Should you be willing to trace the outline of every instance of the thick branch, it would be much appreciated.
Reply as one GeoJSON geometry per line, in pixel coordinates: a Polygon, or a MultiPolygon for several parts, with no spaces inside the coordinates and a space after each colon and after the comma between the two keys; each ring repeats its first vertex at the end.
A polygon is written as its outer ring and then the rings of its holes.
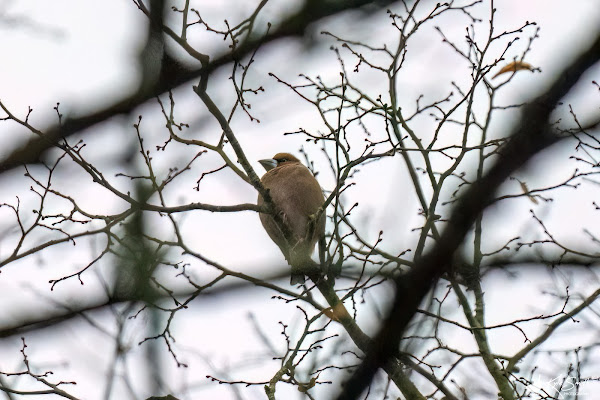
{"type": "Polygon", "coordinates": [[[350,0],[342,2],[322,2],[318,0],[308,0],[302,9],[285,20],[281,21],[277,27],[264,36],[260,37],[253,36],[236,46],[235,50],[218,56],[211,61],[207,55],[198,55],[203,67],[197,69],[189,68],[179,64],[165,54],[163,58],[159,78],[154,82],[143,82],[139,91],[105,108],[86,115],[74,118],[67,118],[62,125],[56,125],[40,129],[41,133],[21,148],[16,150],[0,161],[0,173],[7,171],[24,164],[39,162],[44,152],[54,146],[62,138],[68,137],[116,116],[129,113],[147,101],[198,78],[202,75],[208,76],[218,68],[236,60],[240,59],[254,51],[257,46],[283,38],[303,35],[309,25],[327,17],[370,4],[373,11],[392,2],[390,0],[374,2],[365,0],[350,0]]]}
{"type": "Polygon", "coordinates": [[[450,268],[453,256],[477,217],[491,200],[499,185],[540,151],[557,142],[560,138],[551,131],[548,122],[551,113],[559,102],[575,84],[584,72],[600,59],[600,35],[596,34],[593,44],[560,73],[558,77],[546,91],[531,102],[524,110],[497,162],[483,178],[477,181],[470,187],[457,204],[453,211],[447,227],[431,251],[418,260],[416,266],[408,273],[397,280],[397,291],[391,311],[374,341],[374,345],[369,352],[361,365],[350,379],[340,395],[340,399],[356,399],[370,383],[375,373],[379,368],[388,364],[397,352],[402,334],[415,313],[418,306],[439,276],[450,268]]]}

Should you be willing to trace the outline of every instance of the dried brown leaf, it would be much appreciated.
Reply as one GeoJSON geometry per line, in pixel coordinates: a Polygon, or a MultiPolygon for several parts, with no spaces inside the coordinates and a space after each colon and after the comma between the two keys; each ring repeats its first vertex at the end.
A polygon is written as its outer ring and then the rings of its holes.
{"type": "Polygon", "coordinates": [[[522,191],[525,193],[532,203],[537,204],[538,204],[538,200],[533,196],[528,193],[530,192],[526,183],[521,181],[519,181],[522,191]]]}
{"type": "Polygon", "coordinates": [[[495,78],[500,75],[506,73],[511,72],[515,72],[519,70],[528,70],[532,71],[534,69],[530,64],[520,61],[514,61],[510,63],[501,68],[501,70],[492,77],[495,78]]]}

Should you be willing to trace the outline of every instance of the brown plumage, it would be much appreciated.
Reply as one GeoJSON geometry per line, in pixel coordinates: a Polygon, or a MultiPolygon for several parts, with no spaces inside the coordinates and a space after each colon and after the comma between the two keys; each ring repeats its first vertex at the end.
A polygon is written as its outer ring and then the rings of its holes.
{"type": "MultiPolygon", "coordinates": [[[[325,214],[323,213],[313,231],[312,237],[307,238],[310,220],[310,216],[315,214],[324,203],[324,199],[321,188],[310,170],[306,167],[295,157],[288,153],[278,153],[273,158],[259,161],[268,172],[261,179],[263,185],[267,188],[283,220],[292,233],[292,240],[287,244],[283,233],[270,215],[261,213],[260,218],[262,225],[270,237],[278,246],[292,268],[291,285],[304,283],[304,274],[294,272],[295,267],[309,261],[314,250],[316,243],[324,236],[325,228],[325,214]]],[[[263,197],[259,194],[257,202],[259,206],[263,204],[263,197]]]]}

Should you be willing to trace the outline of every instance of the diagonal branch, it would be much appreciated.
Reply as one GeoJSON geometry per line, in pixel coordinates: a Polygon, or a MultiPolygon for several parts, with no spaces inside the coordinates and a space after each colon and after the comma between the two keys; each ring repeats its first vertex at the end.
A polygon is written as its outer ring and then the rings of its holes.
{"type": "Polygon", "coordinates": [[[581,311],[591,305],[600,295],[600,289],[598,289],[572,310],[558,318],[548,325],[544,332],[525,347],[510,358],[506,368],[508,371],[512,371],[515,365],[525,357],[530,352],[542,343],[560,326],[569,319],[571,319],[581,311]]]}
{"type": "MultiPolygon", "coordinates": [[[[492,198],[498,187],[516,170],[525,164],[536,154],[562,139],[553,133],[548,123],[550,115],[558,103],[571,89],[577,82],[584,72],[600,60],[600,33],[596,33],[594,42],[562,71],[548,89],[526,106],[497,162],[483,178],[472,185],[459,201],[453,211],[447,227],[431,251],[418,260],[415,267],[409,273],[398,278],[396,282],[397,290],[392,309],[376,337],[370,350],[361,365],[349,379],[338,399],[357,399],[372,380],[375,373],[379,368],[387,366],[397,353],[402,335],[421,302],[437,278],[450,269],[453,256],[476,219],[483,211],[492,198]]],[[[503,398],[512,398],[512,388],[507,383],[499,389],[503,398]]]]}
{"type": "MultiPolygon", "coordinates": [[[[131,112],[137,107],[152,99],[202,76],[208,76],[217,69],[233,61],[238,60],[251,53],[257,46],[284,38],[303,35],[310,25],[325,18],[339,14],[345,11],[359,8],[369,5],[372,12],[393,2],[388,0],[374,2],[365,0],[350,0],[342,2],[322,2],[318,0],[307,0],[302,8],[297,12],[279,23],[277,27],[262,37],[254,36],[249,37],[241,43],[231,52],[219,55],[212,60],[208,55],[195,52],[196,57],[201,63],[201,68],[189,68],[176,62],[164,52],[159,77],[142,83],[140,90],[102,109],[80,117],[68,118],[62,124],[50,126],[39,130],[38,136],[33,138],[21,148],[15,150],[5,158],[0,160],[0,173],[5,172],[24,164],[39,162],[43,153],[57,144],[60,139],[71,136],[116,116],[127,114],[131,112]]],[[[159,24],[153,12],[153,25],[159,24]]],[[[163,1],[152,2],[159,8],[163,1]]],[[[179,38],[174,32],[170,37],[179,38]]]]}

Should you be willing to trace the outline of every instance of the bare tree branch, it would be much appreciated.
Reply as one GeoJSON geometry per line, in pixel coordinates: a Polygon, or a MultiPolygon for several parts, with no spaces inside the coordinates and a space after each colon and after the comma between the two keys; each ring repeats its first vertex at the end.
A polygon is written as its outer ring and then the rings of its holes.
{"type": "MultiPolygon", "coordinates": [[[[62,124],[39,129],[38,136],[19,149],[15,150],[0,162],[0,173],[4,172],[25,164],[40,162],[43,153],[57,144],[61,138],[69,137],[113,117],[130,113],[137,107],[152,99],[202,76],[207,77],[217,69],[249,54],[259,46],[279,39],[303,35],[311,24],[346,11],[361,8],[369,5],[371,12],[391,3],[391,1],[378,1],[356,0],[341,2],[323,2],[316,0],[307,0],[301,10],[282,21],[263,37],[249,37],[232,51],[217,56],[211,61],[209,56],[199,53],[195,54],[203,66],[198,69],[190,69],[178,63],[165,53],[159,68],[160,74],[156,80],[146,73],[147,80],[143,82],[140,90],[105,108],[83,116],[65,119],[62,124]]],[[[161,23],[156,14],[152,13],[152,26],[161,23]]],[[[156,8],[162,5],[163,1],[155,1],[156,8]]],[[[149,42],[154,37],[150,33],[149,42]]],[[[172,32],[171,37],[177,36],[172,32]]],[[[151,45],[148,41],[147,47],[151,45]]]]}
{"type": "MultiPolygon", "coordinates": [[[[550,114],[559,102],[578,81],[582,74],[600,60],[600,35],[596,34],[595,42],[562,71],[548,89],[526,106],[510,137],[509,141],[502,150],[500,158],[482,179],[473,183],[460,199],[453,211],[447,227],[434,247],[417,262],[415,268],[396,280],[397,291],[392,308],[374,341],[374,346],[367,354],[361,365],[349,380],[338,398],[344,400],[357,399],[370,382],[378,369],[387,365],[397,352],[403,332],[417,310],[417,308],[437,278],[451,267],[453,256],[477,217],[491,200],[498,187],[516,170],[522,166],[536,154],[562,139],[553,133],[548,121],[550,114]]],[[[512,398],[512,390],[507,381],[505,387],[499,388],[505,399],[512,398]]]]}

